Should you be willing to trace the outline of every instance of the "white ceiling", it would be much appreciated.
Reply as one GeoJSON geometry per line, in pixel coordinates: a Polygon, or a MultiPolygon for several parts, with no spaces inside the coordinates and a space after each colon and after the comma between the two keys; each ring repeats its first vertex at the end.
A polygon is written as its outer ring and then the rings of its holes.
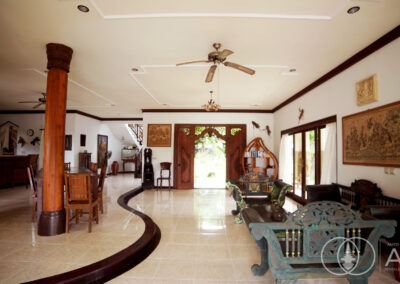
{"type": "Polygon", "coordinates": [[[46,56],[45,45],[50,42],[64,43],[74,49],[69,76],[68,97],[67,107],[102,117],[140,117],[142,108],[198,108],[209,99],[209,91],[213,90],[217,102],[224,108],[255,109],[272,109],[291,96],[400,24],[400,0],[255,0],[249,1],[229,0],[156,0],[150,1],[128,0],[91,0],[87,1],[65,0],[2,0],[0,14],[0,109],[30,109],[30,104],[18,104],[22,100],[36,100],[46,88],[46,56]],[[221,42],[223,47],[235,51],[227,60],[255,69],[257,74],[251,76],[226,66],[219,66],[211,84],[204,82],[209,65],[201,64],[176,67],[176,63],[187,61],[206,59],[214,42],[221,42]],[[362,10],[350,16],[346,11],[352,6],[360,6],[362,10]],[[88,6],[91,12],[84,14],[76,8],[80,4],[88,6]],[[295,74],[287,72],[292,68],[296,68],[295,74]],[[138,68],[139,72],[132,72],[131,68],[138,68]]]}

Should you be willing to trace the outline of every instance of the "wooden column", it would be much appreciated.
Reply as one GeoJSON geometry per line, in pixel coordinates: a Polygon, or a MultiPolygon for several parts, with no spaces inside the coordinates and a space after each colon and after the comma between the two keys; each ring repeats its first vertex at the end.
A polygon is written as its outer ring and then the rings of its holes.
{"type": "Polygon", "coordinates": [[[44,143],[43,182],[43,210],[40,217],[38,225],[38,234],[42,236],[50,236],[65,233],[65,213],[63,201],[64,155],[66,108],[67,88],[69,67],[73,50],[69,47],[61,44],[53,43],[48,43],[46,47],[48,61],[47,66],[48,70],[46,100],[44,143]]]}

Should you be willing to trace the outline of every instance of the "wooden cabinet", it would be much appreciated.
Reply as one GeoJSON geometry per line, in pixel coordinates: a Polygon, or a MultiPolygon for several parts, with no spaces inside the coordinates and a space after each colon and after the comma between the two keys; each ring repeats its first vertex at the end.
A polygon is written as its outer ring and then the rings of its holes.
{"type": "Polygon", "coordinates": [[[26,156],[0,156],[0,188],[2,188],[22,184],[28,184],[27,168],[31,163],[34,170],[37,168],[37,159],[38,155],[30,155],[26,156]]]}
{"type": "Polygon", "coordinates": [[[242,167],[244,172],[259,172],[265,174],[273,179],[277,179],[278,175],[278,161],[274,154],[267,148],[263,142],[262,138],[259,137],[252,140],[246,147],[243,154],[242,159],[242,167]]]}
{"type": "Polygon", "coordinates": [[[88,153],[83,152],[79,153],[79,168],[85,168],[90,169],[91,157],[91,153],[88,153]]]}

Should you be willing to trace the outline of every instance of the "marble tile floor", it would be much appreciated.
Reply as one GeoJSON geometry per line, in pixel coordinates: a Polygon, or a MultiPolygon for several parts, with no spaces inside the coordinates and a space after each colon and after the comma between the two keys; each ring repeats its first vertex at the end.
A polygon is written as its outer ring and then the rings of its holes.
{"type": "MultiPolygon", "coordinates": [[[[236,206],[225,190],[202,190],[160,191],[148,190],[131,200],[129,205],[151,217],[160,227],[162,234],[161,242],[154,252],[143,262],[129,271],[110,281],[109,283],[273,283],[274,279],[270,271],[263,276],[253,276],[250,269],[252,264],[259,263],[260,255],[259,250],[244,224],[234,224],[231,211],[236,206]]],[[[105,213],[100,216],[100,224],[94,224],[92,234],[87,233],[87,223],[84,219],[79,225],[72,223],[70,233],[52,237],[41,237],[37,235],[36,224],[30,222],[30,192],[24,186],[0,190],[0,283],[18,283],[60,273],[86,265],[108,256],[124,248],[139,238],[145,228],[141,219],[121,208],[117,203],[118,196],[140,184],[140,180],[134,179],[132,174],[107,177],[105,185],[105,213]]],[[[370,279],[370,283],[397,283],[391,273],[381,271],[378,267],[370,279]]],[[[347,283],[347,280],[302,280],[298,283],[347,283]]],[[[297,206],[293,203],[287,201],[286,206],[292,210],[297,206]]]]}

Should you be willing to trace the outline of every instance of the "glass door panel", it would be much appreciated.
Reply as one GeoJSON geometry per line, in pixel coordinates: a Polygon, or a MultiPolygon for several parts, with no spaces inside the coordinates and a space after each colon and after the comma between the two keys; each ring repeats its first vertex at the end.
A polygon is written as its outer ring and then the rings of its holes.
{"type": "MultiPolygon", "coordinates": [[[[316,134],[315,136],[315,130],[312,130],[310,131],[305,132],[305,158],[306,156],[305,163],[305,179],[306,177],[305,184],[308,185],[314,185],[315,183],[315,148],[316,150],[315,143],[316,134]]],[[[305,194],[304,198],[307,198],[306,193],[307,195],[306,191],[305,194]]]]}
{"type": "Polygon", "coordinates": [[[303,167],[302,150],[302,133],[298,133],[294,134],[294,194],[300,197],[302,196],[302,171],[303,167]]]}

